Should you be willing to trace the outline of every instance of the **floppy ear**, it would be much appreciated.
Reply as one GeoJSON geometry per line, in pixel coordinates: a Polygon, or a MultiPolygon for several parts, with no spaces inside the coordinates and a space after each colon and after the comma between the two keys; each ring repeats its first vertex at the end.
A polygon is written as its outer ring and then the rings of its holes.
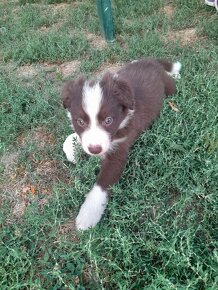
{"type": "Polygon", "coordinates": [[[63,105],[65,109],[69,109],[71,107],[71,103],[74,97],[75,98],[78,94],[82,94],[82,90],[85,80],[83,76],[82,76],[77,79],[78,80],[73,80],[66,82],[62,90],[62,94],[61,92],[62,97],[63,105]]]}
{"type": "Polygon", "coordinates": [[[134,99],[133,92],[129,83],[125,80],[124,80],[117,78],[118,79],[114,79],[114,93],[115,95],[123,106],[128,109],[133,110],[134,108],[134,99]]]}
{"type": "Polygon", "coordinates": [[[108,71],[103,77],[101,82],[103,87],[106,92],[107,95],[113,94],[119,101],[122,106],[129,109],[133,110],[134,108],[134,98],[132,90],[130,86],[127,81],[123,80],[124,79],[119,79],[119,77],[114,76],[110,73],[108,71]]]}

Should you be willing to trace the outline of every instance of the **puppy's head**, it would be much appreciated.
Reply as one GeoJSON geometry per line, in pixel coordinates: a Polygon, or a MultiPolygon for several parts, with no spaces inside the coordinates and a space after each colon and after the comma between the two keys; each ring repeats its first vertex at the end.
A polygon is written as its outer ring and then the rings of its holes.
{"type": "Polygon", "coordinates": [[[102,155],[112,148],[112,142],[117,131],[123,128],[127,125],[130,114],[134,109],[134,100],[131,88],[127,82],[118,78],[114,78],[110,73],[106,73],[100,81],[87,81],[82,77],[74,81],[70,81],[65,84],[62,94],[63,102],[64,107],[68,110],[71,121],[75,131],[80,137],[82,146],[85,152],[91,155],[102,155]]]}

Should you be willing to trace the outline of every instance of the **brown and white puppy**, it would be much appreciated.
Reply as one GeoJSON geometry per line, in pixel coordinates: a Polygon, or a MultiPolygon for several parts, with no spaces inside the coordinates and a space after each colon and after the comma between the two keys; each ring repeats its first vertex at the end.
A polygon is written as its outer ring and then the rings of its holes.
{"type": "Polygon", "coordinates": [[[93,81],[89,81],[81,77],[76,80],[67,82],[64,87],[62,94],[64,107],[68,110],[68,115],[71,119],[72,125],[76,133],[69,135],[64,143],[63,148],[69,161],[76,163],[75,140],[80,143],[84,151],[90,155],[101,156],[101,168],[95,184],[92,189],[88,194],[82,206],[76,219],[76,225],[78,229],[83,230],[93,227],[99,222],[106,207],[108,199],[108,191],[111,186],[118,181],[125,166],[129,150],[131,146],[139,135],[146,129],[148,129],[159,115],[163,102],[165,96],[174,94],[176,91],[175,81],[171,76],[180,77],[179,73],[181,66],[180,62],[175,63],[171,63],[165,60],[151,59],[145,59],[143,60],[133,61],[125,66],[115,74],[107,73],[103,76],[101,80],[93,81]]]}

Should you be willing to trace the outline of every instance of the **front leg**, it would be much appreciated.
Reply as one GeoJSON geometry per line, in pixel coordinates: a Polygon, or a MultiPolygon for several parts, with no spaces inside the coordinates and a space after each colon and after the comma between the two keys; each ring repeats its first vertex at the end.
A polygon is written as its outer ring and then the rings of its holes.
{"type": "Polygon", "coordinates": [[[89,227],[93,227],[100,221],[101,217],[102,216],[107,204],[108,196],[107,191],[102,189],[102,187],[97,184],[95,184],[91,191],[88,194],[84,202],[81,207],[78,215],[76,219],[76,225],[77,229],[81,230],[85,230],[89,228],[89,227]]]}
{"type": "Polygon", "coordinates": [[[76,162],[76,147],[79,143],[80,145],[80,139],[78,135],[79,134],[73,133],[68,136],[63,144],[63,150],[66,155],[66,156],[68,160],[69,161],[75,164],[76,162]]]}
{"type": "Polygon", "coordinates": [[[92,189],[88,194],[83,204],[80,209],[79,213],[76,219],[76,225],[77,229],[81,230],[85,230],[90,227],[94,227],[100,220],[103,214],[107,204],[108,200],[108,188],[118,181],[121,175],[127,159],[128,151],[124,146],[120,146],[116,151],[105,157],[102,161],[100,172],[97,178],[96,183],[92,189]]]}

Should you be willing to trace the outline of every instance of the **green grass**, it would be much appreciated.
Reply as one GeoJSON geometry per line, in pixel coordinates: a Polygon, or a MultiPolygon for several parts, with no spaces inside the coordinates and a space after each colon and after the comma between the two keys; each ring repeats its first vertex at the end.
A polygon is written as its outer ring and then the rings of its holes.
{"type": "Polygon", "coordinates": [[[217,207],[218,177],[218,129],[217,108],[218,98],[217,59],[218,51],[217,40],[218,22],[215,9],[204,5],[202,1],[167,1],[175,11],[169,20],[163,12],[164,1],[113,1],[113,8],[117,41],[102,48],[95,48],[86,36],[87,33],[99,36],[98,21],[94,1],[21,1],[1,1],[0,6],[0,27],[7,29],[0,32],[0,128],[0,152],[1,156],[0,171],[0,289],[174,289],[197,289],[214,290],[218,288],[218,236],[217,207]],[[82,233],[76,232],[73,221],[86,194],[93,185],[99,166],[98,159],[88,157],[81,152],[77,166],[69,164],[62,152],[62,143],[71,130],[60,100],[60,89],[64,79],[76,77],[78,72],[73,72],[71,76],[63,76],[60,71],[45,68],[45,63],[57,66],[66,61],[78,60],[80,64],[79,71],[92,76],[106,64],[115,64],[146,56],[168,57],[182,62],[182,78],[177,83],[177,93],[165,102],[160,118],[149,131],[143,133],[130,152],[127,166],[119,183],[113,186],[113,195],[103,218],[97,227],[82,233]],[[167,39],[170,34],[192,28],[196,30],[196,40],[182,44],[179,40],[167,39]],[[34,77],[25,77],[19,71],[26,64],[30,68],[41,67],[34,77]],[[175,103],[180,112],[170,110],[168,100],[175,103]],[[18,215],[18,204],[21,208],[24,203],[22,214],[18,215]],[[61,2],[66,4],[65,8],[56,5],[61,2]],[[34,190],[27,190],[28,186],[33,186],[34,190]]]}

